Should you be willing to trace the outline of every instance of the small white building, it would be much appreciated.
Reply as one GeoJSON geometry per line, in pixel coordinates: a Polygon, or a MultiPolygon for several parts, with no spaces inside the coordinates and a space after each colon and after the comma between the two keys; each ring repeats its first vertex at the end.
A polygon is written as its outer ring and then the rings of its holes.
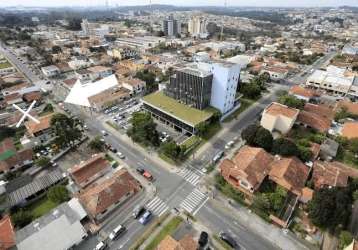
{"type": "Polygon", "coordinates": [[[43,74],[47,77],[54,77],[60,74],[61,72],[60,70],[57,66],[53,65],[49,65],[51,66],[42,67],[41,70],[43,74]]]}

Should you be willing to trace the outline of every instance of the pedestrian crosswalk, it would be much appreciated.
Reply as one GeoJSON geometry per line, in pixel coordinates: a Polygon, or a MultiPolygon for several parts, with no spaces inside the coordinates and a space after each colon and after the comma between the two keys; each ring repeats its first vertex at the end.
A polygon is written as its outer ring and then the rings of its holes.
{"type": "Polygon", "coordinates": [[[149,210],[155,215],[161,216],[163,214],[169,209],[168,205],[162,200],[157,196],[155,197],[144,206],[149,210]]]}
{"type": "Polygon", "coordinates": [[[179,205],[188,212],[194,215],[198,212],[198,211],[205,203],[209,198],[206,194],[202,193],[201,191],[196,188],[183,200],[183,202],[179,205]]]}
{"type": "Polygon", "coordinates": [[[201,176],[199,174],[188,168],[182,168],[178,173],[178,175],[182,177],[185,180],[195,186],[199,183],[200,179],[201,176]]]}

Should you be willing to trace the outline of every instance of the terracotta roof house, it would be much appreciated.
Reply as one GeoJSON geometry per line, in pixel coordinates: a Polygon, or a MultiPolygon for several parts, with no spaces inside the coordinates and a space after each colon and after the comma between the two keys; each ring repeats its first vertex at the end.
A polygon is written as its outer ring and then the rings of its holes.
{"type": "Polygon", "coordinates": [[[15,247],[15,232],[9,215],[5,215],[0,221],[0,250],[4,250],[11,249],[14,245],[15,247]]]}
{"type": "Polygon", "coordinates": [[[286,134],[291,129],[295,122],[299,114],[299,110],[297,109],[291,108],[285,105],[278,103],[272,102],[268,107],[267,106],[263,112],[262,117],[260,122],[261,126],[267,129],[271,132],[277,131],[281,133],[282,134],[286,134]]]}
{"type": "Polygon", "coordinates": [[[335,187],[343,187],[347,186],[349,177],[357,177],[357,173],[353,169],[348,167],[341,163],[337,162],[331,162],[315,161],[313,167],[313,172],[312,179],[314,184],[314,188],[317,189],[328,186],[335,187]]]}
{"type": "Polygon", "coordinates": [[[312,89],[305,88],[299,85],[295,85],[291,87],[289,91],[289,94],[294,95],[296,98],[307,101],[307,102],[314,98],[315,97],[319,96],[318,95],[316,91],[312,89]]]}
{"type": "Polygon", "coordinates": [[[349,139],[358,138],[358,122],[345,122],[343,126],[341,131],[341,135],[349,139]]]}
{"type": "Polygon", "coordinates": [[[41,122],[39,123],[34,122],[36,121],[30,120],[26,122],[25,121],[25,126],[27,130],[27,131],[32,137],[36,137],[47,132],[50,128],[50,124],[53,114],[43,116],[39,117],[36,118],[41,122]]]}
{"type": "Polygon", "coordinates": [[[303,110],[301,110],[299,114],[297,119],[297,123],[303,124],[303,125],[308,127],[313,128],[321,132],[327,132],[331,126],[331,125],[333,118],[333,113],[332,109],[325,105],[317,105],[309,103],[306,103],[303,110]]]}
{"type": "Polygon", "coordinates": [[[221,174],[225,179],[227,181],[232,185],[245,193],[250,195],[258,189],[265,178],[271,170],[271,164],[274,159],[274,157],[261,148],[257,148],[248,146],[243,146],[237,154],[232,160],[226,159],[223,160],[220,166],[221,174]]]}
{"type": "Polygon", "coordinates": [[[302,190],[305,186],[309,173],[310,169],[297,158],[295,157],[286,158],[276,159],[271,165],[271,169],[269,173],[269,179],[273,181],[287,190],[297,195],[297,196],[301,196],[302,190]]]}
{"type": "Polygon", "coordinates": [[[166,236],[159,244],[156,249],[157,250],[194,250],[198,249],[198,243],[188,234],[178,241],[169,235],[166,236]]]}
{"type": "Polygon", "coordinates": [[[349,113],[356,115],[358,115],[358,104],[357,102],[353,102],[346,100],[342,100],[338,102],[337,103],[334,110],[337,112],[343,108],[346,108],[349,113]]]}
{"type": "Polygon", "coordinates": [[[33,92],[25,93],[22,97],[25,102],[27,102],[40,101],[42,97],[42,95],[40,91],[31,91],[33,92]]]}
{"type": "Polygon", "coordinates": [[[76,165],[69,169],[69,172],[71,177],[77,185],[81,188],[83,188],[87,186],[95,181],[107,173],[110,169],[110,163],[105,159],[105,155],[106,154],[102,153],[100,154],[94,155],[89,159],[76,165]]]}
{"type": "Polygon", "coordinates": [[[100,182],[97,182],[83,190],[79,195],[79,199],[92,219],[96,221],[100,221],[116,208],[123,204],[126,201],[141,189],[140,183],[125,169],[122,169],[114,173],[112,177],[104,180],[100,182]]]}

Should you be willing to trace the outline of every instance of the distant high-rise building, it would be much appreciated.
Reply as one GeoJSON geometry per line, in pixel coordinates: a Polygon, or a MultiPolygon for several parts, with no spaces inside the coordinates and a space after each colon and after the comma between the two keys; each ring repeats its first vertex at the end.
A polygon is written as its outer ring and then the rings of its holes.
{"type": "Polygon", "coordinates": [[[163,31],[165,35],[165,36],[174,37],[181,33],[181,24],[179,21],[174,19],[173,15],[170,15],[167,19],[163,21],[163,31]]]}
{"type": "Polygon", "coordinates": [[[198,109],[204,109],[210,105],[211,93],[212,86],[213,74],[203,70],[187,68],[183,68],[176,71],[174,75],[171,76],[170,81],[165,90],[165,94],[170,97],[180,101],[185,104],[198,109]]]}
{"type": "Polygon", "coordinates": [[[188,27],[188,31],[191,35],[197,37],[201,37],[208,33],[207,32],[206,28],[207,24],[206,19],[198,16],[194,16],[189,20],[188,27]]]}
{"type": "Polygon", "coordinates": [[[82,19],[81,26],[82,32],[83,30],[84,35],[87,35],[85,36],[89,35],[90,31],[89,23],[87,19],[82,19]]]}

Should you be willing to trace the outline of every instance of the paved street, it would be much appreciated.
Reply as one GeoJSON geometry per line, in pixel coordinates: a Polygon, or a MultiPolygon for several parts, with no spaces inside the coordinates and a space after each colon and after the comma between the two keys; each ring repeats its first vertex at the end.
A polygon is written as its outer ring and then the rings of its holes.
{"type": "MultiPolygon", "coordinates": [[[[289,86],[275,84],[271,91],[240,115],[239,119],[223,124],[222,130],[200,149],[193,159],[186,163],[187,168],[177,169],[158,159],[154,152],[150,152],[131,142],[126,135],[121,134],[117,131],[109,129],[95,116],[90,116],[81,112],[79,108],[71,109],[72,113],[82,118],[89,129],[89,134],[92,136],[100,135],[102,130],[107,130],[109,135],[105,137],[105,140],[126,156],[125,161],[126,165],[134,169],[138,167],[144,168],[152,173],[155,179],[153,183],[156,188],[156,195],[148,201],[144,200],[147,207],[153,211],[156,216],[161,215],[168,211],[173,207],[180,208],[198,216],[201,221],[218,231],[225,229],[229,229],[235,236],[245,249],[276,249],[273,244],[274,238],[270,241],[252,228],[247,228],[242,222],[240,217],[233,218],[231,214],[219,209],[215,208],[211,205],[210,200],[206,193],[200,189],[200,184],[203,174],[200,170],[208,164],[217,151],[222,150],[227,142],[239,134],[241,130],[249,124],[257,120],[263,110],[266,106],[277,98],[275,94],[277,90],[287,90],[289,86]]],[[[140,202],[140,198],[138,201],[130,204],[125,213],[114,215],[110,222],[99,232],[99,236],[93,236],[88,238],[78,249],[92,249],[102,235],[107,235],[119,224],[126,222],[125,224],[128,229],[126,235],[113,243],[109,249],[128,249],[131,244],[144,232],[145,228],[136,221],[130,218],[130,214],[134,206],[140,202]]],[[[13,56],[7,55],[10,60],[30,78],[34,82],[37,80],[27,68],[13,56]]],[[[314,67],[318,67],[325,61],[323,60],[314,67]]],[[[297,243],[298,250],[301,247],[297,243]]]]}

